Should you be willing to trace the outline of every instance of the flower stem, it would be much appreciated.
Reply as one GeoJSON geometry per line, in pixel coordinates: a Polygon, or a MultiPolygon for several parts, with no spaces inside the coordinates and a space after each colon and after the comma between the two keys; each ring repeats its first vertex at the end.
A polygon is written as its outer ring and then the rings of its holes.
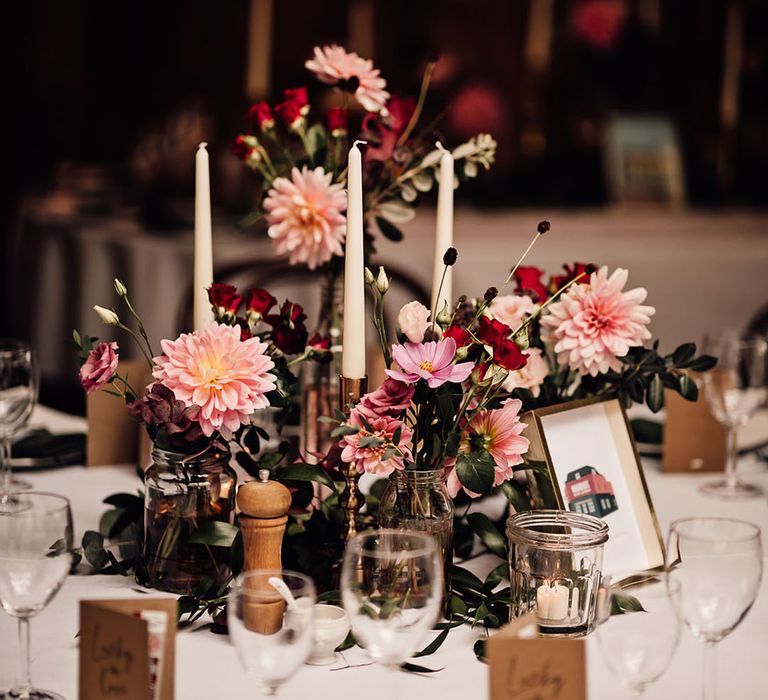
{"type": "Polygon", "coordinates": [[[423,76],[418,99],[417,104],[406,128],[399,138],[396,145],[399,146],[405,143],[411,134],[419,119],[424,106],[432,74],[436,65],[436,61],[430,61],[427,65],[423,76]]]}
{"type": "Polygon", "coordinates": [[[151,357],[144,348],[139,338],[134,331],[120,322],[115,325],[127,332],[132,336],[145,358],[151,370],[153,366],[153,362],[151,357]]]}

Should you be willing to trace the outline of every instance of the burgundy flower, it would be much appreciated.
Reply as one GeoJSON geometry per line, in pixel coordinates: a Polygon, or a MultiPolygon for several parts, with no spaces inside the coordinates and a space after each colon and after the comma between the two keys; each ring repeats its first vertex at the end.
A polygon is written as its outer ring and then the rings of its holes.
{"type": "Polygon", "coordinates": [[[234,318],[242,302],[242,296],[237,294],[236,287],[232,285],[217,283],[213,283],[208,289],[209,300],[213,308],[217,318],[225,317],[234,318]]]}
{"type": "MultiPolygon", "coordinates": [[[[552,276],[549,285],[549,290],[551,294],[555,293],[582,273],[586,273],[588,267],[595,267],[591,265],[574,261],[573,265],[564,264],[563,268],[567,274],[552,276]]],[[[585,275],[582,279],[588,283],[588,277],[585,275]]]]}
{"type": "Polygon", "coordinates": [[[512,331],[510,327],[503,323],[497,320],[482,316],[480,319],[479,327],[476,336],[484,345],[495,346],[498,341],[508,338],[512,331]]]}
{"type": "Polygon", "coordinates": [[[321,336],[316,331],[307,342],[307,346],[311,351],[310,358],[321,364],[326,364],[332,361],[334,355],[330,352],[331,344],[331,338],[321,336]]]}
{"type": "Polygon", "coordinates": [[[196,419],[200,408],[193,406],[187,406],[183,401],[177,400],[172,390],[159,382],[155,382],[144,396],[128,404],[127,408],[129,412],[135,419],[144,423],[151,428],[150,434],[153,436],[159,428],[165,429],[172,445],[184,449],[189,443],[193,443],[205,437],[200,424],[196,419]]]}
{"type": "Polygon", "coordinates": [[[235,320],[235,324],[240,328],[240,340],[243,341],[247,340],[253,337],[250,327],[247,321],[241,318],[235,320]]]}
{"type": "Polygon", "coordinates": [[[402,382],[388,377],[376,390],[365,395],[355,408],[369,419],[385,415],[395,417],[403,411],[407,409],[410,404],[415,391],[415,385],[402,382]]]}
{"type": "Polygon", "coordinates": [[[301,306],[286,300],[280,309],[279,314],[271,314],[266,316],[264,320],[273,327],[272,338],[274,345],[284,353],[289,355],[299,353],[305,349],[307,341],[308,333],[304,323],[306,316],[301,306]]]}
{"type": "Polygon", "coordinates": [[[284,91],[285,101],[275,107],[275,111],[280,115],[286,125],[290,127],[295,127],[308,111],[308,106],[307,91],[305,87],[300,88],[290,89],[284,91]]]}
{"type": "Polygon", "coordinates": [[[247,293],[246,312],[250,320],[262,320],[270,310],[275,306],[277,302],[276,298],[267,291],[261,288],[250,288],[247,293]]]}
{"type": "Polygon", "coordinates": [[[246,120],[253,124],[258,126],[261,131],[267,131],[273,128],[275,121],[270,106],[264,101],[260,101],[251,106],[246,116],[246,120]]]}
{"type": "Polygon", "coordinates": [[[247,160],[250,155],[253,148],[248,135],[241,135],[243,134],[237,136],[231,149],[233,154],[242,161],[247,160]]]}
{"type": "Polygon", "coordinates": [[[94,393],[111,380],[117,370],[118,362],[118,346],[116,342],[100,342],[90,351],[79,371],[79,375],[82,386],[88,394],[94,393]]]}
{"type": "Polygon", "coordinates": [[[515,279],[517,283],[517,291],[531,296],[540,303],[546,300],[549,295],[547,290],[541,279],[544,271],[534,266],[520,266],[515,273],[515,279]]]}
{"type": "Polygon", "coordinates": [[[393,155],[398,140],[404,131],[415,109],[416,103],[413,98],[405,98],[393,95],[387,104],[388,115],[384,116],[371,112],[364,117],[362,125],[364,136],[371,142],[365,151],[365,161],[386,161],[393,155]]]}
{"type": "Polygon", "coordinates": [[[453,338],[456,343],[457,347],[463,347],[472,343],[472,338],[469,332],[466,328],[456,325],[451,325],[444,331],[443,336],[445,338],[449,337],[453,338]]]}
{"type": "Polygon", "coordinates": [[[337,138],[346,134],[347,132],[347,120],[348,114],[346,109],[340,108],[334,108],[329,110],[326,116],[328,128],[333,137],[337,138]]]}
{"type": "Polygon", "coordinates": [[[510,371],[519,370],[527,364],[528,355],[522,352],[514,341],[504,338],[499,338],[493,347],[493,357],[494,363],[510,371]]]}

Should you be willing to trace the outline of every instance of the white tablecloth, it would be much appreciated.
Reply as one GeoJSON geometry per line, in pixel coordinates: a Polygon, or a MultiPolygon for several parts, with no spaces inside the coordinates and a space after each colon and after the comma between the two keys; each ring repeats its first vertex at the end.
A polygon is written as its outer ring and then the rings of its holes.
{"type": "MultiPolygon", "coordinates": [[[[32,623],[32,672],[35,683],[74,699],[77,695],[77,601],[84,598],[128,597],[142,595],[130,579],[120,576],[71,576],[56,597],[32,623]]],[[[248,681],[227,638],[206,631],[181,632],[177,639],[176,697],[180,700],[259,697],[259,691],[248,681]]],[[[742,624],[719,645],[719,700],[764,700],[768,695],[765,665],[768,660],[768,574],[756,604],[742,624]]],[[[487,667],[474,659],[471,643],[483,633],[462,628],[453,631],[437,654],[419,660],[423,665],[444,670],[424,677],[401,674],[398,680],[400,696],[478,700],[487,697],[487,667]]],[[[338,658],[338,663],[329,667],[304,667],[280,692],[281,699],[330,698],[337,700],[394,700],[392,677],[376,665],[370,666],[364,651],[354,648],[338,658]]],[[[674,518],[701,515],[735,516],[761,525],[764,535],[764,553],[768,553],[768,504],[764,499],[729,503],[703,498],[696,487],[707,476],[661,475],[655,462],[646,465],[646,475],[663,532],[674,518]]],[[[103,507],[100,499],[113,492],[139,489],[140,484],[131,468],[108,467],[96,468],[69,467],[27,474],[37,489],[59,492],[71,498],[78,540],[85,529],[95,529],[103,507]]],[[[669,671],[646,693],[649,700],[686,700],[700,696],[702,645],[686,631],[669,671]]],[[[631,696],[616,683],[604,663],[594,638],[588,638],[589,700],[620,700],[631,696]]],[[[5,615],[0,615],[0,688],[10,683],[15,659],[15,622],[5,615]]],[[[62,419],[59,413],[39,409],[32,422],[69,430],[83,426],[78,419],[62,419]]],[[[744,473],[768,489],[768,477],[764,465],[748,460],[741,466],[744,473]]],[[[475,561],[474,567],[483,567],[483,561],[475,561]]]]}

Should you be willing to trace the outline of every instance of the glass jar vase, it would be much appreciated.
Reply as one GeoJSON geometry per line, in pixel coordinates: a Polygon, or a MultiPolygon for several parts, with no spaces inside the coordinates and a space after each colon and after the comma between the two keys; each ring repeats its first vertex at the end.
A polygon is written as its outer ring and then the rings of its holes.
{"type": "Polygon", "coordinates": [[[514,619],[536,610],[540,633],[547,636],[564,637],[576,637],[586,635],[594,629],[597,620],[596,605],[601,576],[604,543],[608,540],[608,526],[604,521],[588,515],[556,510],[540,510],[513,514],[507,521],[511,591],[511,614],[514,619]]]}
{"type": "Polygon", "coordinates": [[[142,555],[143,582],[150,587],[183,595],[217,595],[231,577],[229,549],[189,541],[192,534],[200,527],[211,522],[234,523],[237,475],[230,465],[230,451],[213,448],[201,454],[191,456],[161,449],[155,446],[152,452],[153,462],[145,474],[144,537],[142,555]]]}
{"type": "Polygon", "coordinates": [[[446,487],[443,470],[396,470],[390,476],[379,506],[379,523],[382,528],[419,531],[429,534],[434,538],[443,563],[444,581],[444,602],[448,600],[451,589],[451,578],[453,558],[453,535],[454,505],[446,487]]]}

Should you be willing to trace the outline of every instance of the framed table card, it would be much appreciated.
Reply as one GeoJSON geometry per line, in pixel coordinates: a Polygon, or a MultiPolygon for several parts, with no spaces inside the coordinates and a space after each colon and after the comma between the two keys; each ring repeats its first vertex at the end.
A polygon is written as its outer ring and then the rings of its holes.
{"type": "Polygon", "coordinates": [[[663,566],[665,558],[663,540],[626,415],[618,399],[586,399],[535,410],[524,415],[521,420],[528,426],[524,434],[531,441],[527,460],[545,465],[546,476],[529,472],[529,480],[537,497],[536,507],[564,509],[605,519],[609,527],[609,539],[605,546],[603,575],[620,576],[663,566]]]}
{"type": "Polygon", "coordinates": [[[586,700],[586,648],[583,640],[538,638],[536,614],[532,613],[523,617],[501,629],[488,640],[487,649],[489,676],[490,700],[586,700]]]}
{"type": "Polygon", "coordinates": [[[134,598],[115,600],[81,600],[80,606],[79,700],[101,700],[113,698],[123,700],[173,700],[174,692],[177,603],[175,599],[134,598]]]}

